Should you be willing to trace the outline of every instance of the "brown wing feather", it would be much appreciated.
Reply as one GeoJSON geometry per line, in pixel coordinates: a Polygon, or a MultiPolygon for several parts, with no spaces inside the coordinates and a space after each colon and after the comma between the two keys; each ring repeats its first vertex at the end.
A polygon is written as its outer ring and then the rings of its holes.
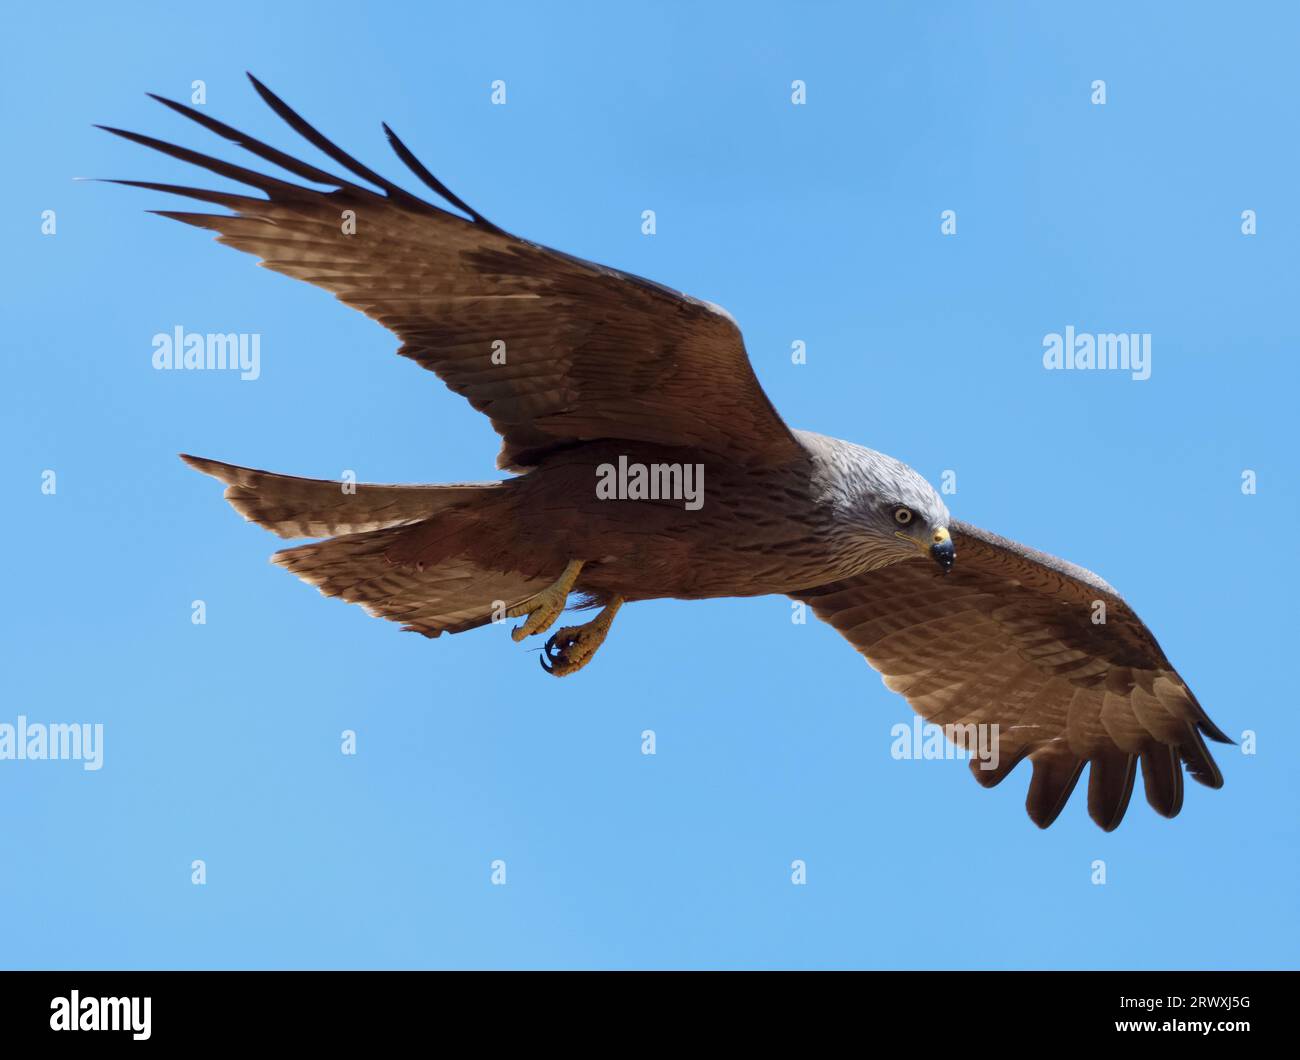
{"type": "Polygon", "coordinates": [[[1183,805],[1180,757],[1196,780],[1217,789],[1223,780],[1201,737],[1231,742],[1209,719],[1145,625],[1112,587],[1085,569],[962,523],[951,526],[957,553],[956,567],[946,576],[925,558],[908,560],[871,573],[791,594],[840,631],[920,714],[937,725],[998,724],[1000,761],[994,770],[971,769],[983,785],[994,786],[1026,757],[1034,764],[1026,808],[1037,825],[1050,826],[1073,791],[1085,764],[1089,765],[1088,806],[1091,817],[1107,831],[1117,827],[1127,807],[1140,760],[1148,802],[1162,815],[1174,817],[1183,805]],[[1094,601],[1105,603],[1105,623],[1094,623],[1094,601]]]}
{"type": "Polygon", "coordinates": [[[260,257],[266,267],[322,287],[392,330],[403,341],[399,352],[434,372],[490,419],[503,440],[497,466],[518,470],[533,466],[550,451],[579,441],[608,438],[699,448],[747,464],[777,464],[800,458],[802,451],[758,384],[734,320],[716,307],[641,278],[533,244],[502,231],[449,192],[387,128],[390,142],[417,176],[470,218],[462,217],[423,201],[346,155],[254,79],[258,92],[294,129],[355,175],[383,190],[383,195],[294,158],[181,103],[160,99],[165,105],[254,154],[304,179],[334,187],[326,192],[270,177],[160,140],[112,128],[108,131],[260,190],[266,199],[149,182],[122,181],[222,205],[233,215],[159,211],[162,215],[218,233],[218,241],[260,257]],[[352,211],[356,231],[344,234],[344,211],[352,211]],[[498,342],[504,343],[505,364],[493,362],[498,342]]]}

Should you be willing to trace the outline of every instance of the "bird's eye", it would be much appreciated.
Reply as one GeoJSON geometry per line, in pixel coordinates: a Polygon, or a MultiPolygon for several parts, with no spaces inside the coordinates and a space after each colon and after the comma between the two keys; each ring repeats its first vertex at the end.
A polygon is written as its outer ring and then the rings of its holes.
{"type": "Polygon", "coordinates": [[[896,522],[900,525],[908,525],[914,520],[914,514],[909,508],[903,507],[899,507],[894,510],[893,516],[896,522]]]}

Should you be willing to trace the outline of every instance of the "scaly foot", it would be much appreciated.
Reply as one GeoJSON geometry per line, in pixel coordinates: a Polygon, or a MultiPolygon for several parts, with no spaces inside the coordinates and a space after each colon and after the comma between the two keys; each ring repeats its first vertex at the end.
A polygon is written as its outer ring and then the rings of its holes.
{"type": "Polygon", "coordinates": [[[571,560],[560,577],[550,587],[506,610],[506,617],[518,617],[525,614],[529,617],[524,623],[512,630],[512,639],[517,642],[535,633],[543,632],[549,628],[564,610],[568,596],[584,564],[582,560],[571,560]]]}
{"type": "Polygon", "coordinates": [[[557,677],[569,675],[583,668],[591,659],[606,637],[615,615],[623,602],[622,597],[615,597],[595,618],[583,625],[562,628],[547,641],[540,660],[543,669],[557,677]]]}

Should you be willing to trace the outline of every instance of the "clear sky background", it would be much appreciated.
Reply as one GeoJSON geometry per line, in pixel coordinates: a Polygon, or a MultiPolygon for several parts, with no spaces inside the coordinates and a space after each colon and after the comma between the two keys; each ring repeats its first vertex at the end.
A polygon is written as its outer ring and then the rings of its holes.
{"type": "Polygon", "coordinates": [[[106,760],[97,773],[70,762],[0,762],[2,967],[1295,967],[1300,950],[1295,693],[1297,280],[1295,8],[1280,4],[655,4],[223,4],[31,5],[4,14],[3,335],[4,687],[0,720],[103,723],[106,760]],[[279,542],[228,509],[217,485],[177,461],[180,450],[306,476],[437,482],[492,477],[497,441],[485,419],[395,350],[396,339],[356,312],[144,208],[191,208],[161,194],[72,181],[93,175],[204,184],[191,168],[91,129],[116,124],[235,159],[237,150],[144,98],[147,90],[183,99],[204,79],[208,114],[318,161],[254,95],[248,68],[357,157],[402,180],[378,126],[384,118],[449,186],[510,231],[719,301],[739,319],[760,380],[789,422],[891,452],[931,479],[955,470],[954,515],[1089,566],[1126,593],[1222,728],[1257,733],[1258,754],[1216,747],[1227,785],[1216,793],[1189,782],[1182,816],[1159,819],[1137,791],[1122,828],[1106,836],[1088,820],[1081,789],[1047,833],[1024,815],[1027,765],[992,792],[977,787],[962,761],[894,761],[889,729],[912,713],[829,626],[792,624],[786,599],[640,604],[624,609],[597,660],[576,678],[551,680],[501,626],[429,642],[319,594],[265,560],[279,542]],[[262,378],[153,371],[151,336],[175,327],[262,334],[262,378]],[[1044,371],[1042,336],[1065,329],[1152,333],[1152,378],[1044,371]],[[358,755],[340,754],[342,730],[357,730],[358,755]],[[642,730],[656,730],[658,755],[641,755],[642,730]],[[807,105],[790,104],[792,80],[807,82],[807,105]],[[958,212],[957,236],[939,234],[946,209],[958,212]],[[506,886],[490,884],[492,860],[506,860],[506,886]],[[41,494],[42,470],[57,471],[57,495],[41,494]],[[644,209],[657,211],[657,235],[640,234],[644,209]],[[57,211],[57,235],[41,235],[43,210],[57,211]],[[1258,473],[1258,494],[1242,495],[1242,470],[1258,473]],[[207,862],[207,885],[191,884],[192,860],[207,862]],[[1240,233],[1245,209],[1257,211],[1258,235],[1240,233]],[[807,885],[791,884],[793,860],[807,862],[807,885]]]}

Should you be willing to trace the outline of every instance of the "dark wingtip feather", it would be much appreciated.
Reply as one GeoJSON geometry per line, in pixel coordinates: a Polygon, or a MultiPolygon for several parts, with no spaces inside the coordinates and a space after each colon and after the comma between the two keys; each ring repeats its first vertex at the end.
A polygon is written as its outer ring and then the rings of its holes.
{"type": "Polygon", "coordinates": [[[1192,776],[1200,783],[1212,789],[1222,788],[1224,781],[1220,771],[1204,742],[1198,729],[1194,726],[1188,725],[1188,739],[1178,746],[1179,753],[1192,776]]]}
{"type": "Polygon", "coordinates": [[[1048,827],[1056,820],[1077,784],[1085,763],[1084,759],[1073,759],[1059,755],[1033,760],[1033,772],[1026,800],[1026,811],[1037,826],[1044,829],[1048,827]]]}
{"type": "Polygon", "coordinates": [[[92,178],[108,183],[157,191],[182,196],[229,207],[233,209],[259,201],[242,195],[167,183],[113,178],[92,178]]]}
{"type": "Polygon", "coordinates": [[[1137,757],[1131,754],[1121,757],[1100,757],[1092,759],[1089,772],[1088,811],[1094,822],[1106,832],[1113,831],[1121,822],[1126,812],[1134,785],[1136,773],[1137,757]]]}
{"type": "Polygon", "coordinates": [[[301,178],[317,183],[369,194],[373,193],[345,179],[295,158],[257,139],[186,104],[171,100],[153,93],[146,93],[149,97],[206,129],[301,178]]]}
{"type": "Polygon", "coordinates": [[[255,90],[268,106],[297,133],[322,152],[355,174],[383,189],[392,200],[422,212],[433,211],[437,209],[383,177],[344,151],[327,138],[252,74],[247,75],[255,90]]]}
{"type": "Polygon", "coordinates": [[[1235,746],[1237,742],[1228,736],[1203,713],[1198,722],[1199,730],[1214,741],[1223,744],[1235,746]]]}
{"type": "Polygon", "coordinates": [[[495,231],[502,231],[499,227],[492,223],[453,192],[429,170],[424,165],[404,143],[386,122],[380,123],[390,144],[399,158],[420,180],[448,202],[469,215],[476,223],[495,231]]]}
{"type": "Polygon", "coordinates": [[[109,126],[96,125],[97,128],[182,161],[210,171],[269,193],[277,191],[290,195],[296,195],[303,192],[304,188],[226,161],[145,135],[109,126]]]}
{"type": "Polygon", "coordinates": [[[1210,718],[1204,708],[1189,687],[1180,681],[1182,693],[1190,703],[1192,715],[1197,726],[1205,735],[1216,742],[1227,744],[1236,744],[1210,718]]]}
{"type": "Polygon", "coordinates": [[[146,210],[147,213],[173,220],[196,227],[221,232],[221,222],[228,219],[226,215],[196,213],[184,211],[156,210],[146,210]]]}
{"type": "Polygon", "coordinates": [[[1183,778],[1176,748],[1165,744],[1156,744],[1143,750],[1140,758],[1146,798],[1150,806],[1163,817],[1172,818],[1178,815],[1182,808],[1184,793],[1183,778]]]}
{"type": "Polygon", "coordinates": [[[986,788],[993,788],[1002,782],[1024,759],[1029,751],[1027,747],[1016,753],[1002,756],[996,766],[990,769],[985,769],[977,757],[972,757],[969,762],[969,767],[977,782],[986,788]]]}

